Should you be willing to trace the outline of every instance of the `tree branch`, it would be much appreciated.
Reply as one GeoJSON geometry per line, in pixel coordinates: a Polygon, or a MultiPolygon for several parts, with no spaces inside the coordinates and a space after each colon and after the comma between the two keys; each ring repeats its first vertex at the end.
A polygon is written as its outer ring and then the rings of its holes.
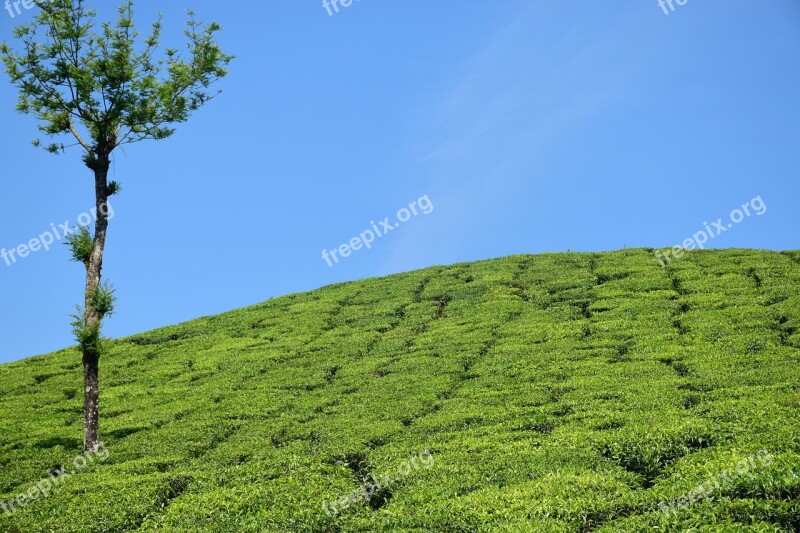
{"type": "Polygon", "coordinates": [[[71,122],[70,121],[69,128],[70,130],[73,135],[82,147],[83,146],[87,151],[87,152],[91,153],[92,151],[91,147],[86,143],[83,140],[71,122]]]}

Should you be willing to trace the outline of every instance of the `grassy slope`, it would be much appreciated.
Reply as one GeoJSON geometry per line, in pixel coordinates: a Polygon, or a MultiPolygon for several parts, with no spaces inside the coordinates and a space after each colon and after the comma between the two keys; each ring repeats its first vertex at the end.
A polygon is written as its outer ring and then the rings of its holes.
{"type": "MultiPolygon", "coordinates": [[[[787,531],[800,527],[800,330],[800,252],[696,251],[664,270],[646,249],[611,253],[517,256],[336,285],[117,341],[101,363],[102,432],[110,457],[69,479],[49,497],[32,503],[11,517],[0,516],[0,531],[248,530],[410,530],[601,531],[669,529],[787,531]],[[367,503],[351,506],[334,519],[322,512],[322,502],[351,493],[365,472],[392,473],[407,458],[426,449],[433,453],[434,467],[416,469],[367,503]],[[771,452],[776,462],[721,487],[710,500],[697,502],[670,518],[657,510],[659,500],[677,498],[763,448],[771,452]]],[[[10,499],[46,475],[55,465],[68,465],[80,450],[81,376],[78,353],[73,349],[0,367],[0,499],[10,499]]]]}

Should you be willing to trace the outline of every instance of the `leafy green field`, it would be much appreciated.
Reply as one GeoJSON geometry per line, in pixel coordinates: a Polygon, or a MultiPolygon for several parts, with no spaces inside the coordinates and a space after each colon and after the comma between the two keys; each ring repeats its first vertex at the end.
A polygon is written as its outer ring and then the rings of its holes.
{"type": "MultiPolygon", "coordinates": [[[[614,531],[794,531],[800,522],[800,253],[740,250],[695,251],[661,269],[651,250],[634,249],[607,253],[522,256],[450,266],[326,287],[312,292],[281,297],[253,307],[115,341],[101,364],[101,435],[109,455],[62,479],[52,492],[8,514],[0,511],[0,531],[614,531]],[[393,480],[347,506],[341,503],[365,484],[369,473],[393,480]]],[[[10,500],[81,455],[81,367],[76,348],[0,367],[0,501],[10,500]]]]}

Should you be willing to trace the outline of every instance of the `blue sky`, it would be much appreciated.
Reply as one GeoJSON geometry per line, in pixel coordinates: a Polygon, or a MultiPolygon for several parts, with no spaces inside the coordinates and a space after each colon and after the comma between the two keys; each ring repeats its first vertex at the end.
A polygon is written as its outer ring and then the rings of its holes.
{"type": "MultiPolygon", "coordinates": [[[[768,209],[746,219],[712,241],[713,246],[798,250],[800,222],[800,1],[689,1],[666,16],[656,1],[616,2],[360,0],[330,16],[318,0],[246,2],[140,0],[135,4],[141,29],[163,11],[167,44],[178,44],[186,7],[225,26],[219,41],[236,57],[221,94],[169,140],[133,145],[116,154],[112,175],[125,189],[115,200],[103,275],[118,289],[118,312],[106,322],[105,334],[119,337],[257,303],[272,297],[338,282],[451,263],[521,253],[673,246],[758,195],[768,209]],[[426,194],[433,207],[329,268],[320,251],[333,249],[426,194]]],[[[56,157],[30,146],[37,134],[33,118],[15,113],[16,94],[5,77],[0,79],[0,199],[0,247],[11,249],[93,207],[92,179],[75,152],[56,157]]],[[[83,267],[69,262],[66,247],[57,246],[0,267],[0,363],[72,345],[68,316],[82,297],[83,267]]],[[[12,17],[0,10],[0,39],[9,39],[12,26],[31,19],[31,11],[12,17]]],[[[88,2],[107,13],[111,2],[88,2]]]]}

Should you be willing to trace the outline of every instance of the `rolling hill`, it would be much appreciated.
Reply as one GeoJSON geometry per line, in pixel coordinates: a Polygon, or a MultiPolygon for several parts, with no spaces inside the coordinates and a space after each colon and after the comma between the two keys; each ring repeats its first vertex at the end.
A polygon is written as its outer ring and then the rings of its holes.
{"type": "Polygon", "coordinates": [[[82,374],[76,348],[0,366],[0,505],[0,531],[678,531],[794,531],[800,523],[800,253],[741,250],[694,251],[663,269],[648,248],[604,253],[569,253],[520,256],[442,267],[325,287],[311,292],[280,297],[252,307],[114,341],[101,363],[101,432],[105,453],[85,458],[81,452],[82,374]]]}

